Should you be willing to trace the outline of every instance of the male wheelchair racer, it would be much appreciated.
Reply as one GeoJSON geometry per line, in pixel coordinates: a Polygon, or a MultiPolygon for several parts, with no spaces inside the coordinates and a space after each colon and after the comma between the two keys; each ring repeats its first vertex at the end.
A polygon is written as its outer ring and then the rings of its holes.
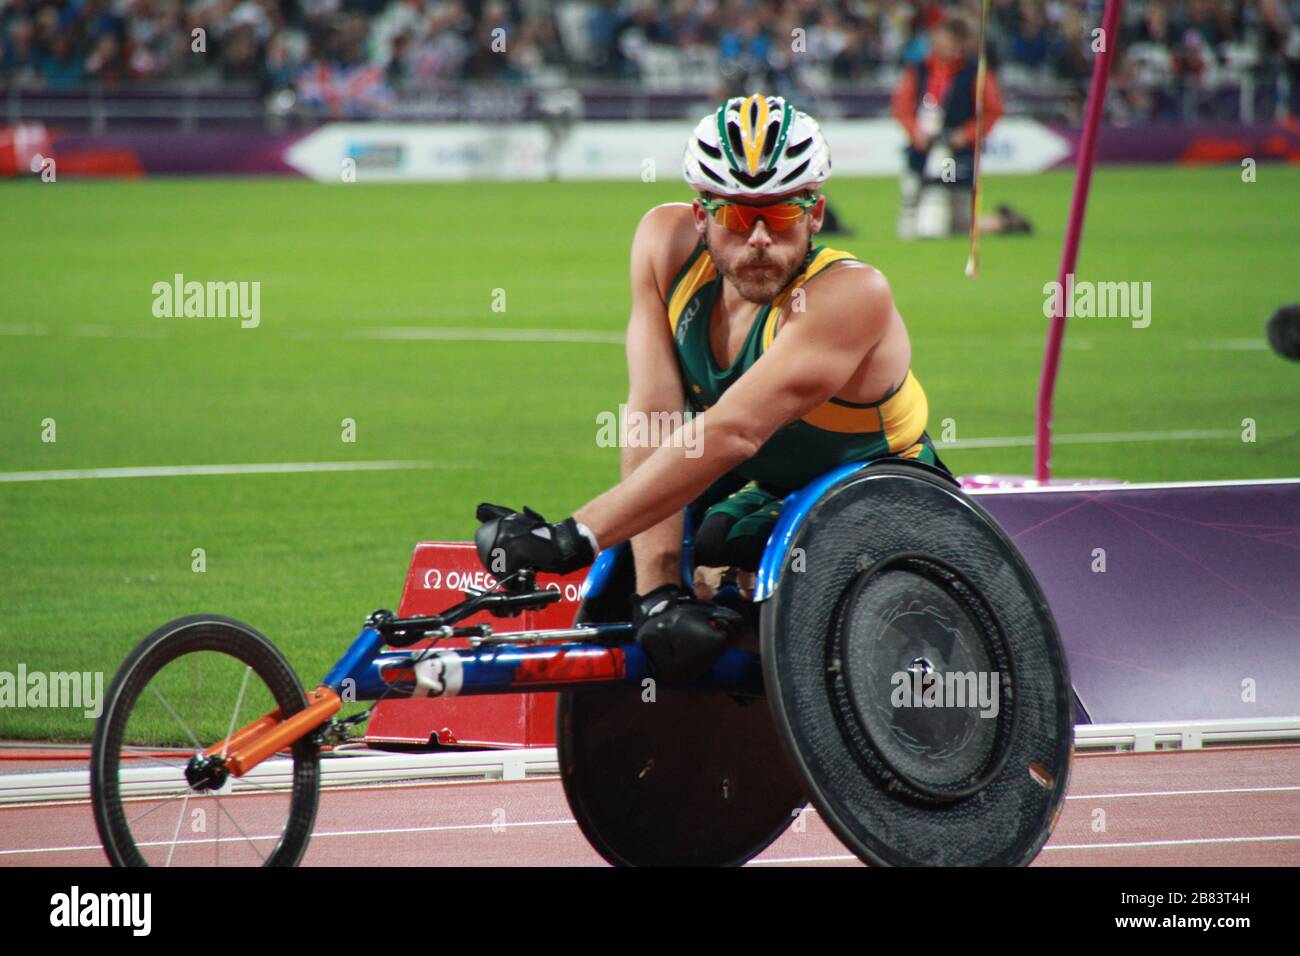
{"type": "MultiPolygon", "coordinates": [[[[164,626],[139,645],[115,677],[96,730],[90,775],[96,822],[110,861],[117,865],[245,863],[295,865],[306,849],[319,799],[319,747],[342,739],[365,714],[337,718],[343,700],[559,690],[557,747],[564,790],[584,834],[607,860],[622,865],[735,865],[752,858],[789,826],[810,799],[842,842],[872,864],[1027,864],[1045,843],[1063,803],[1071,742],[1070,685],[1055,623],[1031,571],[1001,528],[944,473],[916,462],[888,459],[840,466],[788,497],[761,556],[752,601],[725,587],[715,601],[728,618],[727,647],[698,679],[680,682],[658,675],[633,635],[633,585],[627,547],[601,552],[588,577],[577,618],[571,628],[513,632],[457,623],[481,610],[505,617],[558,599],[526,567],[435,616],[403,619],[378,611],[316,689],[305,695],[289,665],[265,637],[246,625],[211,614],[184,618],[164,626]],[[261,801],[253,836],[222,802],[243,783],[257,789],[257,765],[287,752],[282,786],[261,801]],[[180,826],[191,801],[212,798],[229,839],[194,838],[180,826]],[[200,689],[235,703],[219,720],[185,709],[200,689]],[[225,669],[207,684],[196,683],[189,662],[216,657],[225,669]],[[449,637],[469,638],[469,648],[437,647],[449,637]],[[132,758],[142,755],[158,768],[150,778],[132,758]]],[[[690,546],[684,548],[684,579],[690,581],[690,546]]]]}

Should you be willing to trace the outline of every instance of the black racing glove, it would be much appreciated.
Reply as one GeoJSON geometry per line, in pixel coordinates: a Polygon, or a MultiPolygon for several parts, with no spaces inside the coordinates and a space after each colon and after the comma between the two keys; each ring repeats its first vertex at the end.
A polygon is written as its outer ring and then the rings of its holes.
{"type": "Polygon", "coordinates": [[[485,568],[497,577],[512,574],[522,568],[557,573],[569,573],[591,564],[597,555],[593,540],[572,517],[555,524],[548,524],[544,518],[526,506],[521,513],[503,506],[481,503],[476,510],[476,518],[483,523],[474,535],[478,557],[485,568]]]}
{"type": "Polygon", "coordinates": [[[688,682],[706,674],[726,650],[728,639],[741,625],[743,617],[736,611],[698,600],[691,592],[676,584],[663,585],[634,601],[633,623],[637,641],[646,653],[653,677],[671,682],[688,682]]]}

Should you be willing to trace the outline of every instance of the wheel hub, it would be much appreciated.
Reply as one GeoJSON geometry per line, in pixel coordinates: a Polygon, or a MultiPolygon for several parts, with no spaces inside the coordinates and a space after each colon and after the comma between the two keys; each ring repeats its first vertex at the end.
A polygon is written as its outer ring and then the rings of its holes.
{"type": "Polygon", "coordinates": [[[185,776],[192,789],[202,792],[220,790],[229,778],[229,772],[224,759],[220,756],[208,757],[197,753],[188,763],[185,770],[185,776]]]}

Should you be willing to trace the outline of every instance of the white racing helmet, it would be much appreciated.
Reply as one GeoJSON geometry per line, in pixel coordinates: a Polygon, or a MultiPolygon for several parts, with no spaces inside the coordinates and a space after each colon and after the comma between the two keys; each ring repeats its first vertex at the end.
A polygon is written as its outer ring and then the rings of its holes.
{"type": "Polygon", "coordinates": [[[782,97],[754,94],[747,97],[733,97],[700,121],[688,141],[683,162],[683,176],[694,190],[752,197],[780,194],[803,188],[817,188],[831,175],[830,149],[815,119],[791,106],[782,97]]]}

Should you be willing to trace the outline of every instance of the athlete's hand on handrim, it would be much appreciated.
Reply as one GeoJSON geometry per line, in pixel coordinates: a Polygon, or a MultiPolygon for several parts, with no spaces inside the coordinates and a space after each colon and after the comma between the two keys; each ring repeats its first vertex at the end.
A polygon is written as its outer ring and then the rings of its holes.
{"type": "Polygon", "coordinates": [[[475,535],[477,554],[484,567],[498,577],[511,574],[523,568],[556,573],[567,573],[591,565],[597,554],[597,542],[591,531],[571,517],[550,525],[542,516],[525,506],[522,512],[498,505],[480,503],[475,516],[482,523],[475,535]]]}

